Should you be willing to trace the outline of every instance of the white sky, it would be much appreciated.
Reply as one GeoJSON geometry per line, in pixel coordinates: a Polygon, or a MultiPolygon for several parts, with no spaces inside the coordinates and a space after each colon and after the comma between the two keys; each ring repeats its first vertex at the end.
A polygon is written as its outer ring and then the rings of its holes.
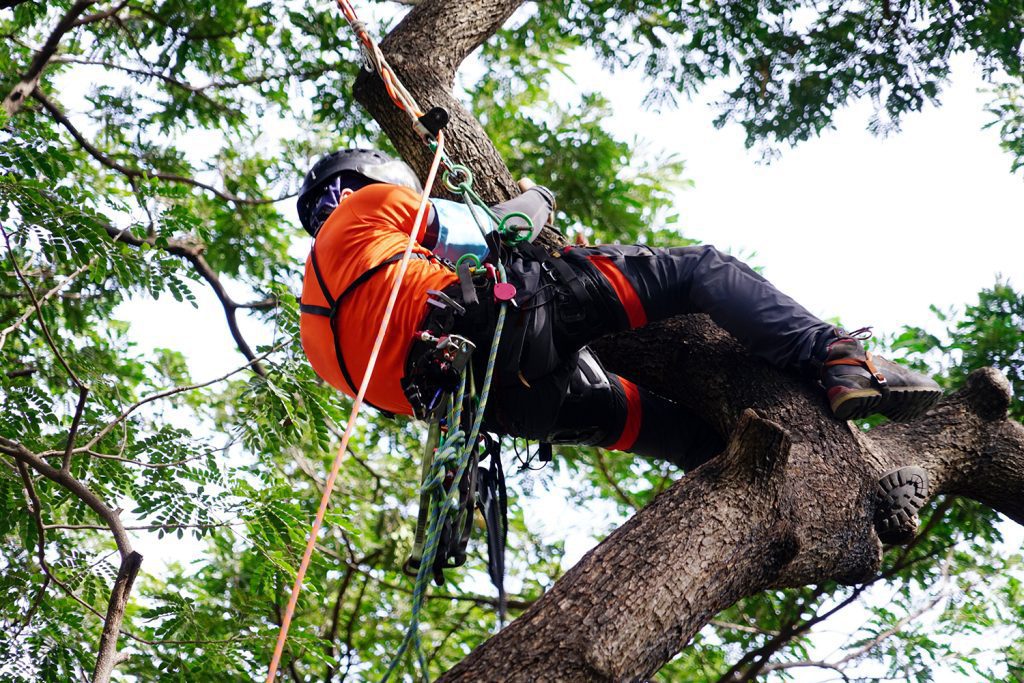
{"type": "Polygon", "coordinates": [[[988,122],[981,80],[969,59],[960,57],[940,106],[905,118],[902,132],[879,139],[865,130],[872,109],[867,101],[839,111],[835,130],[783,152],[782,157],[768,166],[758,163],[758,152],[745,150],[743,129],[733,123],[718,131],[711,124],[715,112],[705,104],[714,96],[659,114],[636,110],[647,89],[634,75],[620,74],[611,79],[594,69],[577,69],[574,74],[582,88],[601,90],[618,112],[608,123],[623,138],[638,136],[681,155],[696,186],[677,197],[684,234],[752,258],[775,284],[822,318],[838,316],[849,326],[875,325],[878,331],[895,332],[902,324],[935,325],[928,305],[944,307],[973,301],[978,290],[993,283],[998,272],[1024,287],[1024,175],[1010,176],[1010,157],[999,148],[997,131],[981,129],[988,122]]]}

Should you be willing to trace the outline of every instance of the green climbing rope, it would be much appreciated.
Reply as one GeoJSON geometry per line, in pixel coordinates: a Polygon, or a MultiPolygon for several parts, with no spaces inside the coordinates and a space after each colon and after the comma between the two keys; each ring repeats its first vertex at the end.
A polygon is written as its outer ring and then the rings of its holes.
{"type": "MultiPolygon", "coordinates": [[[[447,415],[448,433],[443,436],[423,483],[423,490],[429,494],[431,502],[426,540],[417,573],[412,596],[412,614],[409,626],[402,641],[381,682],[386,682],[413,645],[424,680],[429,681],[429,675],[423,653],[419,630],[420,617],[445,520],[449,514],[458,512],[458,489],[477,441],[488,400],[499,343],[507,311],[507,302],[501,303],[479,397],[468,436],[460,427],[467,386],[466,370],[462,376],[447,415]],[[454,472],[449,488],[443,485],[448,472],[454,472]]],[[[505,282],[504,266],[498,263],[498,282],[505,282]]]]}

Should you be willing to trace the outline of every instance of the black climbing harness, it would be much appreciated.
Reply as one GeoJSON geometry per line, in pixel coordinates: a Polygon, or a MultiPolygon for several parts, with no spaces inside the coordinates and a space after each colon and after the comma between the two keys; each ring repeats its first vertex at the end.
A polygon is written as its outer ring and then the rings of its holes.
{"type": "MultiPolygon", "coordinates": [[[[323,296],[328,303],[327,307],[307,304],[300,301],[300,312],[328,318],[337,363],[345,381],[354,394],[360,385],[355,382],[346,365],[336,324],[341,305],[357,288],[383,269],[402,260],[404,251],[394,254],[368,269],[351,282],[336,298],[333,296],[320,268],[316,252],[315,238],[310,251],[310,258],[314,273],[323,296]]],[[[364,399],[365,403],[389,417],[393,417],[393,413],[385,410],[364,399]]],[[[428,255],[413,252],[409,258],[422,259],[431,259],[428,255]]]]}

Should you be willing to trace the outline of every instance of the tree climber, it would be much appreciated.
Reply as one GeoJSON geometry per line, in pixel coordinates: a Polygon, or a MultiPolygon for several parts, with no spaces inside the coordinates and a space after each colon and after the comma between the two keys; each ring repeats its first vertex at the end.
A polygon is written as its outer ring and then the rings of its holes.
{"type": "MultiPolygon", "coordinates": [[[[381,317],[411,230],[418,240],[365,398],[381,411],[425,417],[445,383],[428,362],[441,339],[457,334],[486,349],[494,332],[497,308],[493,280],[450,265],[465,253],[502,259],[515,293],[502,336],[484,427],[489,431],[546,442],[599,446],[670,461],[689,471],[723,450],[723,438],[693,411],[605,370],[586,345],[600,337],[685,313],[704,312],[756,355],[783,369],[797,371],[822,385],[833,413],[843,421],[880,413],[894,420],[906,421],[925,413],[942,395],[935,381],[865,351],[857,333],[847,333],[819,319],[738,260],[708,245],[663,249],[637,245],[572,246],[553,253],[531,242],[555,208],[550,190],[521,181],[522,194],[493,208],[499,217],[519,212],[531,218],[530,242],[511,250],[495,239],[484,241],[463,204],[433,199],[422,225],[414,226],[421,188],[412,168],[375,150],[344,150],[324,157],[309,171],[297,200],[302,226],[316,239],[306,266],[302,300],[301,338],[307,357],[320,378],[354,397],[368,362],[375,326],[381,317]]],[[[486,353],[476,353],[474,367],[486,361],[486,353]]]]}

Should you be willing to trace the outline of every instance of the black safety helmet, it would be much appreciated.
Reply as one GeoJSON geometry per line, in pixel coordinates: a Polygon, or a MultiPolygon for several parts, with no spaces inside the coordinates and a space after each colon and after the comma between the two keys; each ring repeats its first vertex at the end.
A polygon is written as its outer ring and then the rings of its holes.
{"type": "Polygon", "coordinates": [[[317,207],[317,201],[329,183],[338,177],[342,188],[358,189],[368,184],[377,182],[401,185],[422,193],[422,186],[414,171],[404,162],[393,158],[377,150],[361,149],[347,149],[331,153],[317,161],[307,174],[298,195],[297,208],[300,220],[306,231],[315,236],[320,226],[313,215],[317,207]]]}

